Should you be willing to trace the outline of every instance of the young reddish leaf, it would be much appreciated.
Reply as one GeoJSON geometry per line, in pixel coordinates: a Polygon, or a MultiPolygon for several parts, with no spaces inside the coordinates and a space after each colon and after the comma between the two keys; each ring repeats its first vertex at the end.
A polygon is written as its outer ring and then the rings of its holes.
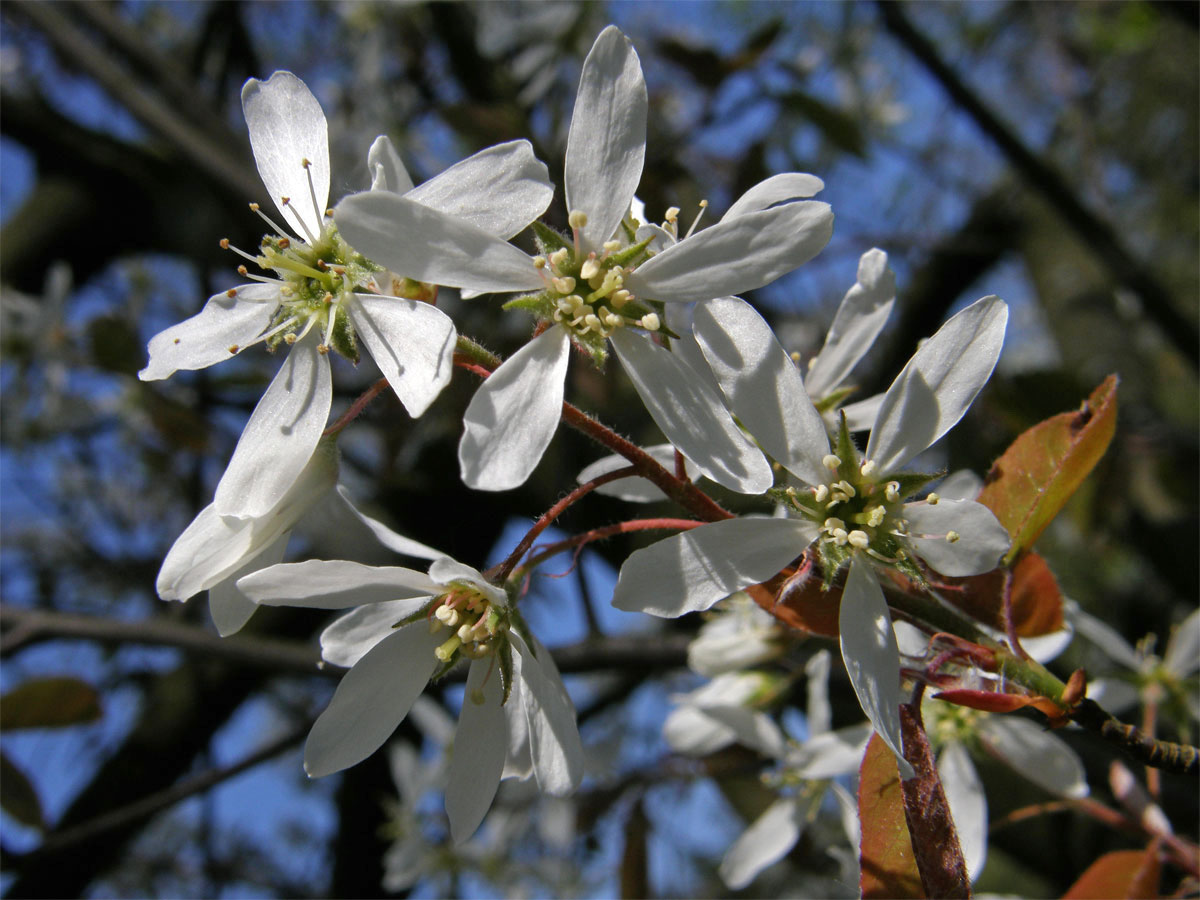
{"type": "Polygon", "coordinates": [[[931,747],[919,718],[911,706],[903,704],[900,708],[905,757],[918,775],[901,783],[905,815],[918,869],[926,896],[933,898],[971,896],[970,881],[949,806],[938,773],[931,747]]]}
{"type": "MultiPolygon", "coordinates": [[[[1063,628],[1063,607],[1061,591],[1053,574],[1041,556],[1033,552],[1027,552],[1020,557],[1012,569],[1012,615],[1018,637],[1030,637],[1049,633],[1063,628]]],[[[958,579],[945,579],[954,589],[941,592],[944,599],[976,619],[999,631],[1006,631],[1003,612],[1004,569],[998,569],[985,574],[958,579]]]]}
{"type": "Polygon", "coordinates": [[[863,898],[925,898],[905,815],[903,796],[895,757],[877,733],[873,733],[861,764],[858,797],[859,812],[862,832],[860,850],[860,888],[863,898]]]}
{"type": "Polygon", "coordinates": [[[23,683],[0,698],[0,729],[37,728],[61,727],[92,722],[100,718],[101,712],[98,694],[92,686],[78,679],[69,677],[35,678],[23,683]]]}
{"type": "Polygon", "coordinates": [[[1009,532],[1013,545],[1003,561],[1010,564],[1022,550],[1029,548],[1078,487],[1107,449],[1115,430],[1117,406],[1117,375],[1110,375],[1091,395],[1079,411],[1053,416],[1022,433],[993,465],[986,478],[985,486],[977,499],[992,511],[1009,532]]]}
{"type": "Polygon", "coordinates": [[[1140,900],[1159,897],[1160,865],[1157,852],[1152,848],[1148,850],[1117,851],[1106,854],[1095,861],[1071,887],[1064,896],[1063,900],[1104,900],[1108,898],[1126,898],[1130,900],[1140,900]]]}
{"type": "Polygon", "coordinates": [[[1024,707],[1032,706],[1047,716],[1053,722],[1065,723],[1063,716],[1066,711],[1048,698],[1035,695],[1023,695],[964,689],[954,689],[933,694],[934,698],[962,706],[994,713],[1008,713],[1024,707]]]}
{"type": "Polygon", "coordinates": [[[839,636],[839,618],[841,590],[838,586],[824,591],[820,577],[811,577],[799,584],[793,583],[785,585],[794,572],[791,568],[765,583],[745,589],[757,603],[785,624],[802,631],[835,639],[839,636]]]}
{"type": "Polygon", "coordinates": [[[42,808],[36,791],[25,775],[7,756],[0,752],[0,807],[16,821],[42,831],[45,825],[42,808]]]}

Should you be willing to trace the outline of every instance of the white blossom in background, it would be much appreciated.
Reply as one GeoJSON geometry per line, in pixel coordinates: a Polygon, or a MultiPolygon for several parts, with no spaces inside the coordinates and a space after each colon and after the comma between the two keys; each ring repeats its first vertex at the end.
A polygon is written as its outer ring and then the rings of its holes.
{"type": "Polygon", "coordinates": [[[864,711],[896,755],[904,778],[914,774],[902,755],[898,707],[899,655],[888,608],[873,569],[890,566],[923,581],[924,565],[947,576],[966,576],[992,570],[1009,545],[1008,533],[987,508],[973,501],[941,501],[936,492],[914,503],[904,499],[931,479],[901,472],[900,468],[954,426],[991,375],[1003,342],[1007,308],[999,298],[986,297],[952,317],[919,349],[887,391],[872,427],[865,454],[858,452],[844,428],[831,446],[822,418],[807,395],[798,370],[761,317],[747,305],[729,298],[696,307],[697,338],[735,411],[757,402],[768,414],[747,425],[765,449],[810,488],[785,492],[790,518],[741,517],[703,525],[633,553],[623,565],[612,600],[616,607],[670,617],[705,609],[729,594],[766,580],[784,569],[812,543],[828,583],[845,568],[839,626],[843,660],[864,711]],[[720,325],[700,324],[707,314],[720,325]]]}
{"type": "Polygon", "coordinates": [[[688,648],[688,667],[699,674],[711,677],[771,661],[783,653],[787,645],[786,631],[777,619],[757,604],[748,594],[739,591],[723,602],[715,615],[701,626],[688,648]]]}
{"type": "MultiPolygon", "coordinates": [[[[211,297],[200,313],[156,335],[149,343],[149,363],[138,375],[143,380],[163,379],[177,371],[208,367],[257,343],[291,346],[286,359],[253,412],[216,491],[214,506],[219,515],[262,516],[278,503],[308,461],[327,423],[332,396],[330,349],[357,363],[360,343],[364,345],[411,416],[420,416],[451,378],[456,331],[450,319],[430,303],[396,295],[405,282],[348,246],[326,214],[330,180],[327,122],[319,104],[302,80],[289,72],[276,72],[267,82],[250,79],[243,88],[242,103],[259,172],[286,228],[264,217],[275,233],[265,236],[258,255],[241,254],[270,275],[247,275],[252,281],[211,297]]],[[[506,239],[522,230],[545,209],[553,193],[544,166],[534,158],[528,142],[518,141],[484,150],[416,188],[387,138],[378,138],[367,159],[376,193],[406,197],[449,216],[465,216],[473,226],[506,239]]]]}
{"type": "Polygon", "coordinates": [[[553,795],[567,795],[578,786],[583,770],[583,753],[571,703],[549,652],[523,630],[505,592],[470,567],[444,557],[433,561],[428,574],[401,567],[369,567],[346,561],[313,561],[273,566],[240,579],[237,587],[255,603],[325,609],[356,608],[327,627],[320,638],[325,661],[350,668],[308,736],[304,765],[311,778],[326,775],[359,763],[378,749],[406,716],[428,682],[464,659],[470,662],[444,799],[454,841],[464,841],[476,830],[490,806],[502,777],[536,778],[540,790],[553,795]]]}
{"type": "Polygon", "coordinates": [[[1193,677],[1200,668],[1200,608],[1194,611],[1172,630],[1161,657],[1153,653],[1155,639],[1149,636],[1133,646],[1115,630],[1074,603],[1067,603],[1067,617],[1080,633],[1126,670],[1112,677],[1101,677],[1089,682],[1087,694],[1109,712],[1119,714],[1140,703],[1151,703],[1160,707],[1165,703],[1175,703],[1192,719],[1200,721],[1200,693],[1193,677]]]}
{"type": "MultiPolygon", "coordinates": [[[[632,477],[606,483],[597,487],[595,492],[630,502],[654,502],[668,499],[661,489],[647,479],[640,477],[632,477]]],[[[580,471],[576,478],[578,483],[583,484],[605,474],[630,466],[629,460],[617,454],[611,454],[593,462],[580,471]]],[[[669,471],[675,471],[676,448],[669,444],[658,444],[640,448],[669,471]]],[[[695,475],[695,466],[684,457],[684,475],[690,479],[695,475]]]]}
{"type": "Polygon", "coordinates": [[[691,756],[704,756],[737,742],[773,758],[782,754],[782,736],[770,718],[758,709],[771,703],[786,685],[786,679],[764,672],[724,672],[694,691],[673,695],[671,699],[677,705],[664,721],[663,736],[673,751],[691,756]]]}
{"type": "Polygon", "coordinates": [[[1012,715],[992,714],[928,698],[922,703],[922,717],[930,740],[937,752],[937,768],[955,825],[969,877],[973,882],[980,876],[986,861],[988,838],[987,797],[971,757],[972,748],[978,748],[1003,761],[1016,772],[1052,795],[1067,799],[1079,799],[1089,794],[1082,760],[1063,740],[1037,723],[1012,715]]]}
{"type": "Polygon", "coordinates": [[[740,432],[708,378],[649,336],[666,333],[666,307],[760,287],[807,261],[828,243],[833,223],[828,204],[799,199],[821,182],[811,176],[778,176],[751,190],[721,222],[651,255],[650,238],[638,242],[627,217],[640,178],[645,152],[647,94],[638,57],[624,34],[611,25],[599,35],[584,64],[568,139],[565,166],[565,196],[572,233],[570,240],[539,228],[542,252],[533,257],[467,223],[401,198],[376,192],[349,196],[334,210],[338,225],[355,246],[389,266],[422,281],[477,292],[524,292],[508,306],[527,308],[550,326],[505,362],[481,385],[467,411],[459,456],[464,482],[475,489],[504,490],[523,484],[541,458],[559,423],[569,349],[574,344],[602,363],[610,342],[654,419],[669,440],[711,479],[743,493],[759,493],[771,485],[771,472],[758,449],[740,432]]]}
{"type": "Polygon", "coordinates": [[[774,748],[774,752],[763,752],[776,761],[776,770],[764,779],[781,794],[726,851],[719,868],[720,877],[733,891],[745,888],[763,871],[783,858],[797,842],[811,819],[817,814],[826,790],[833,789],[839,805],[843,827],[852,846],[858,850],[857,802],[835,778],[856,775],[872,729],[868,722],[834,731],[829,728],[828,678],[831,654],[822,649],[805,666],[808,677],[807,740],[798,742],[789,739],[769,720],[773,735],[764,741],[761,734],[770,732],[760,726],[746,737],[739,733],[736,737],[746,744],[745,737],[753,738],[761,748],[774,748]]]}

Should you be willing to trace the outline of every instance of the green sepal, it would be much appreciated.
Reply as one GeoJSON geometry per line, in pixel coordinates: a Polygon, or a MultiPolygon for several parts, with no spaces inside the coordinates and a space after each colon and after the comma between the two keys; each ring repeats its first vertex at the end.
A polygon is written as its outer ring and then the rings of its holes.
{"type": "Polygon", "coordinates": [[[450,660],[438,664],[430,678],[430,683],[435,683],[446,676],[456,665],[461,657],[460,653],[455,653],[450,660]]]}
{"type": "Polygon", "coordinates": [[[555,230],[546,225],[539,220],[535,220],[531,225],[538,247],[542,254],[548,256],[557,250],[565,248],[573,251],[573,243],[555,230]]]}
{"type": "Polygon", "coordinates": [[[641,241],[615,253],[608,259],[620,267],[626,267],[634,260],[643,255],[653,239],[653,235],[641,241]]]}
{"type": "Polygon", "coordinates": [[[848,427],[845,412],[840,410],[839,419],[839,429],[837,437],[835,454],[841,462],[837,471],[839,478],[846,480],[855,485],[862,479],[859,470],[858,452],[848,427]]]}
{"type": "Polygon", "coordinates": [[[432,598],[429,602],[425,604],[419,609],[402,618],[391,626],[394,629],[403,627],[407,625],[413,624],[423,619],[427,620],[431,615],[433,606],[438,598],[432,598]]]}
{"type": "Polygon", "coordinates": [[[505,302],[502,306],[502,310],[519,309],[533,312],[541,318],[551,318],[555,307],[554,299],[549,291],[543,291],[533,294],[526,294],[505,302]]]}
{"type": "Polygon", "coordinates": [[[521,637],[525,642],[531,653],[536,657],[535,643],[531,632],[524,618],[517,607],[514,605],[510,607],[511,620],[511,626],[521,637]]]}
{"type": "Polygon", "coordinates": [[[333,350],[343,357],[357,365],[360,357],[357,342],[357,336],[343,305],[339,303],[334,314],[334,322],[332,331],[330,335],[330,344],[333,350]]]}
{"type": "Polygon", "coordinates": [[[849,545],[838,546],[834,542],[819,540],[817,543],[818,553],[823,573],[823,590],[829,590],[832,586],[833,582],[840,570],[849,563],[853,556],[853,548],[849,545]]]}
{"type": "Polygon", "coordinates": [[[606,366],[608,357],[607,339],[592,332],[582,335],[569,331],[570,338],[576,346],[587,354],[596,368],[603,373],[606,366]]]}
{"type": "Polygon", "coordinates": [[[946,472],[928,474],[924,473],[903,473],[887,477],[882,483],[895,480],[899,485],[898,493],[901,499],[911,496],[919,491],[927,485],[945,476],[946,472]]]}
{"type": "Polygon", "coordinates": [[[495,657],[498,661],[502,687],[502,706],[508,702],[513,686],[512,649],[510,641],[505,637],[498,636],[495,657]]]}
{"type": "Polygon", "coordinates": [[[817,410],[823,414],[842,405],[843,401],[859,389],[855,386],[846,386],[837,389],[814,403],[817,410]]]}

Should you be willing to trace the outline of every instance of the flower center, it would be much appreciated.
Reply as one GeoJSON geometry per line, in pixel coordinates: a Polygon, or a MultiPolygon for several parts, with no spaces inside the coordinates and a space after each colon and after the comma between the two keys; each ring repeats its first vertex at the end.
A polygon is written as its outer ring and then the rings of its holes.
{"type": "Polygon", "coordinates": [[[898,481],[875,481],[875,465],[868,460],[856,468],[845,466],[835,454],[828,454],[823,461],[831,471],[831,481],[813,487],[807,497],[793,492],[793,507],[821,525],[819,540],[836,548],[855,549],[878,553],[892,551],[891,540],[884,540],[885,536],[893,538],[907,533],[907,524],[902,515],[901,489],[898,481]]]}
{"type": "Polygon", "coordinates": [[[454,583],[449,591],[437,599],[432,608],[431,628],[435,633],[444,629],[453,630],[452,635],[436,648],[435,654],[440,662],[450,664],[462,656],[475,660],[495,651],[493,638],[511,627],[508,614],[475,588],[461,583],[454,583]]]}
{"type": "MultiPolygon", "coordinates": [[[[586,225],[586,215],[576,210],[570,214],[569,221],[575,234],[575,249],[563,246],[544,256],[534,257],[534,263],[541,271],[546,284],[546,296],[549,301],[552,319],[580,338],[589,337],[607,338],[619,328],[633,325],[654,333],[662,326],[659,315],[640,304],[624,286],[625,278],[630,270],[631,250],[615,240],[606,242],[600,254],[593,252],[583,256],[579,249],[578,230],[586,225]]],[[[635,245],[638,252],[631,255],[638,256],[643,248],[635,245]]]]}

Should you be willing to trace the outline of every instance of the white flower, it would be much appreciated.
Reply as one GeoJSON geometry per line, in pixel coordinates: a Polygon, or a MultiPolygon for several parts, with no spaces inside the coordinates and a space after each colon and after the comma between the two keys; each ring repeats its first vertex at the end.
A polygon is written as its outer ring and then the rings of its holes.
{"type": "Polygon", "coordinates": [[[771,485],[771,473],[760,453],[738,429],[708,379],[676,354],[648,338],[669,325],[664,305],[685,303],[762,286],[810,259],[829,241],[833,217],[826,203],[796,201],[821,187],[813,176],[778,176],[746,194],[720,223],[656,252],[625,219],[641,176],[645,150],[647,95],[638,57],[624,34],[611,25],[599,35],[583,67],[568,139],[565,167],[565,195],[573,236],[569,241],[540,228],[543,253],[533,257],[464,223],[399,198],[375,193],[350,196],[334,211],[339,226],[355,245],[392,267],[425,281],[477,292],[525,292],[513,305],[525,307],[553,325],[515,354],[484,382],[467,410],[459,454],[464,482],[477,489],[500,490],[523,484],[540,459],[560,420],[567,359],[572,343],[602,360],[609,340],[651,414],[668,439],[708,477],[734,490],[757,494],[771,485]]]}
{"type": "MultiPolygon", "coordinates": [[[[150,360],[138,376],[144,380],[164,379],[178,370],[205,368],[259,342],[291,345],[288,356],[252,414],[216,492],[214,507],[221,515],[262,516],[277,503],[306,464],[327,422],[332,394],[329,349],[357,362],[361,340],[410,414],[420,416],[450,379],[456,332],[450,318],[429,303],[392,295],[395,278],[348,247],[326,216],[330,179],[327,124],[319,103],[300,79],[288,72],[276,72],[266,83],[251,78],[243,88],[242,102],[258,169],[273,202],[294,236],[273,224],[256,257],[242,254],[273,274],[213,296],[199,314],[158,334],[149,343],[150,360]]],[[[545,208],[553,191],[526,141],[487,149],[415,189],[386,137],[380,137],[368,154],[374,189],[381,193],[402,192],[415,203],[427,204],[450,216],[464,215],[476,226],[506,238],[519,232],[545,208]]]]}
{"type": "MultiPolygon", "coordinates": [[[[843,407],[841,401],[845,395],[844,383],[856,365],[869,350],[884,327],[894,304],[896,292],[894,274],[887,264],[887,253],[874,247],[862,255],[859,262],[856,282],[845,295],[836,313],[821,350],[808,363],[805,386],[809,395],[830,421],[837,408],[844,410],[850,431],[867,430],[873,422],[883,395],[863,399],[843,407]]],[[[832,423],[836,431],[837,423],[835,419],[832,423]]]]}
{"type": "Polygon", "coordinates": [[[209,610],[219,633],[224,637],[240,630],[257,607],[234,586],[239,577],[282,560],[291,529],[336,484],[338,468],[336,442],[327,438],[317,448],[303,470],[277,504],[264,515],[244,518],[220,515],[212,504],[203,509],[173,544],[162,564],[156,583],[157,592],[162,599],[183,601],[204,590],[209,590],[209,610]]]}
{"type": "Polygon", "coordinates": [[[582,777],[583,755],[572,706],[548,651],[533,639],[531,644],[513,626],[515,614],[504,591],[486,580],[477,570],[444,557],[433,562],[428,575],[402,567],[371,567],[345,561],[312,561],[274,566],[239,580],[238,588],[257,603],[331,609],[358,607],[329,626],[320,637],[325,660],[350,668],[310,733],[305,750],[305,769],[312,778],[329,774],[363,761],[384,743],[407,714],[427,683],[462,659],[471,660],[444,800],[454,841],[463,841],[475,831],[491,804],[502,776],[535,777],[541,790],[554,796],[573,792],[582,777]]]}
{"type": "Polygon", "coordinates": [[[697,329],[698,339],[736,412],[755,401],[772,413],[747,425],[765,448],[812,490],[788,492],[794,519],[740,517],[698,527],[633,553],[623,565],[613,599],[615,607],[671,617],[703,609],[735,591],[765,581],[788,565],[814,540],[827,579],[848,566],[840,609],[840,634],[844,661],[863,709],[896,754],[901,771],[909,778],[912,770],[902,757],[898,709],[899,657],[887,604],[872,569],[882,563],[921,579],[919,559],[944,575],[961,576],[990,571],[1010,545],[1007,533],[987,508],[972,501],[941,500],[933,493],[926,500],[904,504],[905,496],[929,481],[897,471],[955,425],[990,376],[1002,346],[1007,309],[997,297],[986,297],[954,316],[918,350],[885,394],[862,457],[844,429],[831,447],[823,421],[805,391],[800,374],[763,320],[747,305],[731,298],[697,306],[697,319],[710,314],[722,327],[697,329]],[[742,371],[732,378],[732,359],[739,359],[742,371]]]}
{"type": "MultiPolygon", "coordinates": [[[[777,738],[761,744],[778,748],[772,755],[779,763],[779,772],[768,779],[777,783],[780,795],[727,850],[719,868],[720,877],[732,890],[741,890],[750,884],[759,873],[784,857],[803,833],[810,812],[819,805],[820,795],[831,785],[844,811],[847,799],[843,788],[826,780],[857,773],[872,728],[866,723],[831,732],[828,722],[828,688],[829,654],[823,650],[813,656],[805,666],[808,677],[808,715],[809,739],[801,744],[787,741],[773,724],[777,738]]],[[[851,815],[843,815],[843,823],[852,842],[857,842],[857,804],[849,800],[851,815]]]]}
{"type": "Polygon", "coordinates": [[[768,702],[782,689],[781,678],[762,672],[727,672],[691,692],[672,696],[677,706],[666,718],[663,728],[664,737],[674,751],[692,756],[706,756],[737,741],[768,756],[777,757],[783,753],[783,737],[770,718],[752,707],[768,702]]]}
{"type": "Polygon", "coordinates": [[[688,665],[693,671],[710,677],[776,659],[783,651],[783,630],[778,620],[760,606],[747,594],[739,592],[729,598],[716,616],[702,626],[688,648],[688,665]]]}
{"type": "Polygon", "coordinates": [[[928,699],[922,705],[922,715],[931,741],[941,748],[937,757],[938,772],[955,825],[969,877],[974,882],[985,865],[988,840],[987,800],[982,783],[972,761],[968,747],[978,745],[1006,763],[1019,774],[1056,796],[1073,799],[1084,797],[1089,791],[1082,762],[1074,751],[1057,736],[1031,721],[1010,715],[995,715],[928,699]]]}

